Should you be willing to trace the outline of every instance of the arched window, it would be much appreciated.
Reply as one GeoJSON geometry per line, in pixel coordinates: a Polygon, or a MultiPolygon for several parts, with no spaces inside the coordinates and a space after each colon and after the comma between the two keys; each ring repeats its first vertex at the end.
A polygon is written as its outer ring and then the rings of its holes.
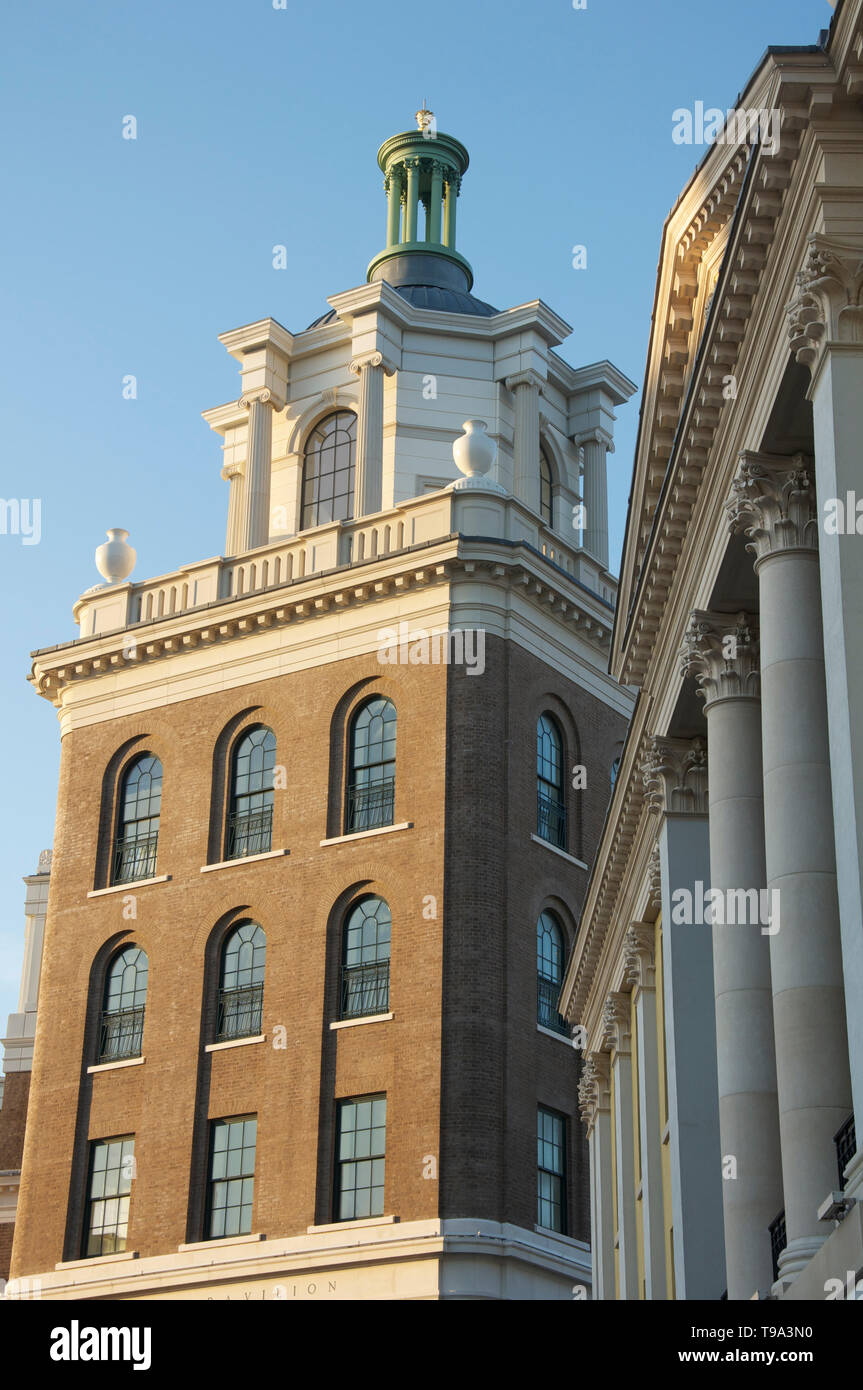
{"type": "Polygon", "coordinates": [[[108,969],[104,994],[99,1053],[99,1062],[109,1062],[141,1055],[148,974],[148,960],[146,952],[131,944],[114,957],[108,969]]]}
{"type": "Polygon", "coordinates": [[[553,716],[547,712],[539,717],[537,728],[537,835],[558,848],[566,848],[566,811],[563,788],[563,742],[559,728],[553,716]]]}
{"type": "Polygon", "coordinates": [[[349,735],[349,771],[346,812],[346,834],[392,824],[394,819],[395,766],[396,744],[396,708],[390,700],[382,697],[373,697],[358,708],[351,721],[349,735]]]}
{"type": "Polygon", "coordinates": [[[350,909],[344,923],[340,999],[340,1017],[344,1019],[386,1013],[389,1008],[389,979],[391,916],[387,903],[378,897],[370,896],[362,899],[350,909]]]}
{"type": "Polygon", "coordinates": [[[266,955],[266,936],[259,924],[252,922],[245,922],[230,931],[223,945],[221,961],[218,1026],[218,1041],[258,1035],[262,1032],[262,1010],[266,955]]]}
{"type": "Polygon", "coordinates": [[[162,765],[158,758],[148,752],[137,757],[127,769],[122,782],[117,835],[113,860],[112,883],[117,884],[153,877],[155,873],[162,784],[162,765]]]}
{"type": "Polygon", "coordinates": [[[306,441],[303,472],[301,530],[333,521],[348,520],[353,517],[357,417],[353,411],[341,410],[328,415],[317,424],[306,441]]]}
{"type": "Polygon", "coordinates": [[[553,522],[553,512],[552,471],[550,461],[545,449],[541,445],[540,450],[540,512],[545,525],[552,526],[553,522]]]}
{"type": "Polygon", "coordinates": [[[551,912],[544,911],[540,914],[537,924],[537,1020],[540,1025],[553,1031],[568,1035],[569,1030],[565,1022],[558,1012],[558,1002],[563,979],[564,959],[564,936],[558,921],[551,912]]]}
{"type": "Polygon", "coordinates": [[[226,859],[232,859],[270,852],[272,845],[273,793],[276,741],[273,732],[265,726],[257,726],[247,731],[239,740],[234,751],[231,784],[231,800],[227,831],[226,859]]]}

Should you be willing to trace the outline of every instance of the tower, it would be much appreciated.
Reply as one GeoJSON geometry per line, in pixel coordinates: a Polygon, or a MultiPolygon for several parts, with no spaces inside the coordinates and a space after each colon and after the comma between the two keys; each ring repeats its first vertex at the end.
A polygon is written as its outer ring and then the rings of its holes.
{"type": "Polygon", "coordinates": [[[388,139],[377,155],[387,191],[387,239],[361,286],[330,297],[330,310],[298,334],[269,317],[220,336],[241,370],[238,399],[204,412],[221,441],[229,496],[225,555],[134,583],[125,532],[113,531],[98,560],[107,581],[77,600],[78,639],[35,653],[32,683],[57,706],[62,734],[60,794],[12,1278],[41,1277],[42,1297],[181,1298],[568,1298],[589,1286],[587,1171],[577,1109],[578,1055],[556,1001],[631,702],[606,673],[616,582],[606,566],[605,469],[615,410],[635,389],[608,361],[574,369],[555,352],[570,328],[539,299],[502,312],[472,295],[473,271],[456,247],[456,203],[469,155],[422,110],[417,129],[388,139]]]}

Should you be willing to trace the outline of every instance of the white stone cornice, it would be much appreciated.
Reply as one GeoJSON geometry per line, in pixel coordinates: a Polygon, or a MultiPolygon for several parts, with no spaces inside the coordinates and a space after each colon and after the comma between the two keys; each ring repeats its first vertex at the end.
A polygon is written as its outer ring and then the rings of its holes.
{"type": "Polygon", "coordinates": [[[707,750],[705,742],[700,738],[689,740],[653,736],[648,742],[647,750],[641,765],[646,805],[650,811],[661,814],[708,814],[707,750]]]}
{"type": "Polygon", "coordinates": [[[623,955],[624,961],[624,980],[635,988],[655,988],[655,927],[653,923],[635,922],[629,928],[624,939],[623,955]]]}
{"type": "Polygon", "coordinates": [[[507,390],[511,393],[523,386],[533,387],[541,394],[547,383],[545,378],[531,367],[522,371],[513,374],[506,377],[504,383],[507,390]]]}
{"type": "Polygon", "coordinates": [[[219,335],[218,340],[236,360],[241,361],[251,352],[273,347],[283,358],[288,358],[292,355],[294,344],[294,336],[277,321],[270,317],[219,335]]]}
{"type": "Polygon", "coordinates": [[[584,1065],[582,1076],[578,1086],[579,1106],[581,1116],[589,1131],[595,1122],[598,1112],[610,1110],[610,1058],[608,1052],[588,1052],[584,1065]]]}
{"type": "Polygon", "coordinates": [[[609,1050],[621,1053],[629,1053],[631,1045],[630,1020],[631,1002],[631,994],[619,991],[613,991],[606,996],[602,1011],[603,1046],[609,1050]]]}
{"type": "Polygon", "coordinates": [[[358,355],[352,359],[349,365],[349,370],[351,374],[359,377],[364,368],[371,367],[382,368],[386,376],[393,376],[396,372],[396,366],[379,351],[374,350],[358,355]]]}
{"type": "Polygon", "coordinates": [[[742,452],[733,482],[731,494],[725,505],[731,532],[743,532],[748,540],[747,549],[756,556],[756,565],[769,555],[797,549],[818,550],[818,517],[814,478],[807,458],[801,454],[790,457],[779,457],[758,453],[742,452]]]}
{"type": "Polygon", "coordinates": [[[863,248],[829,239],[818,233],[810,237],[803,268],[796,273],[796,293],[787,306],[790,345],[798,361],[814,369],[826,342],[863,343],[863,248]]]}
{"type": "Polygon", "coordinates": [[[745,613],[730,615],[694,610],[680,650],[681,671],[684,676],[693,676],[698,684],[698,693],[708,705],[719,699],[739,697],[760,698],[760,660],[757,619],[745,613]]]}

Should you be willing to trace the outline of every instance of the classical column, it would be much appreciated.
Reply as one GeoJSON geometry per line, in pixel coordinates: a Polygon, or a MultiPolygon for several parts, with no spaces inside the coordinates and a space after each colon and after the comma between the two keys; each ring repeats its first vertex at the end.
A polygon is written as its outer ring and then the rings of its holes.
{"type": "Polygon", "coordinates": [[[615,1297],[615,1270],[614,1251],[610,1095],[610,1058],[607,1052],[589,1052],[586,1057],[578,1089],[580,1113],[587,1131],[590,1165],[591,1256],[592,1260],[592,1295],[594,1299],[614,1301],[615,1297]]]}
{"type": "Polygon", "coordinates": [[[863,435],[863,248],[817,235],[811,237],[795,296],[788,308],[791,345],[799,362],[808,366],[813,374],[807,397],[812,401],[815,450],[815,478],[820,519],[819,551],[836,860],[852,1092],[858,1139],[857,1153],[846,1169],[846,1192],[863,1200],[863,1010],[856,1001],[863,999],[863,756],[863,645],[859,639],[863,624],[863,490],[861,483],[860,442],[863,435]]]}
{"type": "Polygon", "coordinates": [[[636,922],[631,925],[624,939],[625,982],[630,984],[635,1007],[636,1031],[637,1080],[639,1101],[639,1146],[645,1289],[645,1299],[649,1301],[667,1299],[661,1153],[658,1032],[654,961],[655,923],[636,922]]]}
{"type": "Polygon", "coordinates": [[[703,898],[710,878],[706,749],[701,739],[650,738],[642,766],[647,809],[661,817],[659,832],[663,945],[663,980],[675,1290],[677,1299],[718,1299],[724,1291],[724,1252],[712,949],[711,933],[704,923],[703,898]]]}
{"type": "Polygon", "coordinates": [[[225,552],[225,556],[234,556],[242,550],[243,488],[245,469],[242,463],[235,462],[222,467],[221,478],[230,483],[225,552]]]}
{"type": "Polygon", "coordinates": [[[764,809],[767,887],[774,902],[770,955],[787,1247],[779,1259],[780,1277],[792,1280],[822,1244],[827,1234],[816,1209],[836,1186],[836,1155],[832,1137],[851,1109],[851,1103],[834,846],[814,485],[805,458],[779,458],[743,453],[727,506],[732,529],[746,531],[759,581],[764,809]]]}
{"type": "Polygon", "coordinates": [[[401,168],[394,168],[388,174],[385,181],[388,203],[387,244],[388,248],[397,245],[399,241],[400,225],[401,201],[403,186],[403,177],[401,168]]]}
{"type": "Polygon", "coordinates": [[[410,158],[405,161],[407,172],[407,187],[403,241],[411,243],[416,242],[418,238],[418,210],[420,162],[418,158],[410,158]]]}
{"type": "Polygon", "coordinates": [[[356,455],[354,496],[354,519],[381,511],[382,503],[383,407],[383,390],[384,374],[392,375],[393,369],[380,352],[374,351],[355,358],[350,364],[350,371],[359,378],[358,429],[356,455]]]}
{"type": "Polygon", "coordinates": [[[238,533],[240,543],[238,553],[265,545],[269,538],[272,430],[272,414],[275,401],[271,390],[264,390],[242,396],[239,404],[248,409],[248,423],[246,473],[238,533]]]}
{"type": "Polygon", "coordinates": [[[444,230],[443,237],[444,245],[451,249],[455,249],[456,229],[456,204],[458,195],[460,180],[458,176],[450,171],[446,173],[446,195],[444,207],[444,230]]]}
{"type": "Polygon", "coordinates": [[[431,184],[428,226],[428,241],[439,245],[441,241],[442,207],[442,200],[444,165],[438,160],[433,160],[431,167],[431,184]]]}
{"type": "Polygon", "coordinates": [[[603,1010],[604,1045],[610,1050],[614,1119],[619,1298],[623,1300],[637,1300],[639,1296],[635,1188],[635,1154],[632,1064],[630,1028],[630,995],[614,991],[606,999],[603,1010]]]}
{"type": "Polygon", "coordinates": [[[525,503],[535,513],[540,513],[540,452],[539,397],[545,383],[542,377],[534,370],[528,369],[505,379],[506,388],[515,396],[514,463],[514,475],[513,486],[514,495],[525,503]]]}
{"type": "Polygon", "coordinates": [[[712,926],[720,1132],[723,1167],[723,1200],[728,1300],[749,1300],[756,1291],[767,1293],[773,1282],[769,1225],[783,1207],[770,963],[769,914],[765,860],[759,657],[756,620],[752,617],[693,612],[681,654],[683,674],[694,676],[705,701],[710,767],[709,794],[710,886],[723,894],[724,911],[715,914],[712,926]]]}
{"type": "Polygon", "coordinates": [[[585,522],[584,526],[583,547],[585,551],[599,561],[604,568],[608,567],[609,556],[608,545],[608,516],[606,455],[614,450],[613,439],[603,430],[598,428],[575,436],[575,443],[584,449],[583,501],[585,522]]]}

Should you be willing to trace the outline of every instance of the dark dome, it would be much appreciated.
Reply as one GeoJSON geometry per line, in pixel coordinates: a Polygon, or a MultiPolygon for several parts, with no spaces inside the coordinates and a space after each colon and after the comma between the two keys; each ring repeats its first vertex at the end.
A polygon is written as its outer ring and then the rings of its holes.
{"type": "MultiPolygon", "coordinates": [[[[392,287],[409,303],[418,308],[485,317],[495,316],[499,311],[495,307],[475,297],[468,292],[434,286],[412,285],[404,285],[392,287]]],[[[337,316],[335,311],[331,309],[310,324],[309,329],[325,325],[336,321],[337,316]]]]}

